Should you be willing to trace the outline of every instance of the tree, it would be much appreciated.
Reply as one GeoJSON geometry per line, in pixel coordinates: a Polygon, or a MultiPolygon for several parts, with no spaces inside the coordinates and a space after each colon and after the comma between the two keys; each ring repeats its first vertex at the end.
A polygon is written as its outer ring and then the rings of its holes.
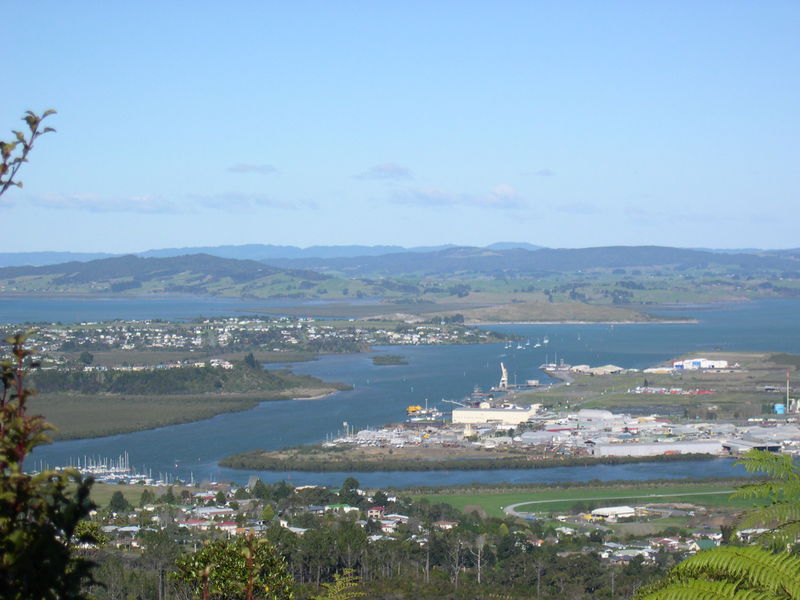
{"type": "Polygon", "coordinates": [[[261,365],[255,358],[252,352],[249,352],[244,358],[244,364],[249,368],[256,370],[262,369],[261,365]]]}
{"type": "Polygon", "coordinates": [[[9,142],[0,141],[0,156],[3,160],[0,164],[0,195],[6,192],[11,186],[22,187],[23,183],[15,178],[23,163],[27,162],[28,155],[32,149],[35,141],[42,135],[56,130],[50,127],[41,128],[42,121],[57,112],[52,109],[48,109],[40,116],[30,111],[26,111],[25,116],[21,119],[26,122],[29,130],[28,134],[17,130],[12,131],[15,137],[15,141],[9,142]]]}
{"type": "Polygon", "coordinates": [[[358,489],[360,484],[358,480],[353,477],[347,477],[343,482],[342,487],[342,491],[355,491],[358,489]]]}
{"type": "Polygon", "coordinates": [[[155,495],[153,491],[147,488],[142,491],[139,502],[140,507],[151,505],[155,503],[156,499],[155,495]]]}
{"type": "Polygon", "coordinates": [[[244,536],[229,540],[218,540],[209,543],[195,553],[183,556],[177,562],[177,570],[175,577],[189,586],[196,598],[226,600],[257,600],[282,600],[291,598],[293,581],[288,573],[283,559],[268,541],[250,536],[244,536]]]}
{"type": "Polygon", "coordinates": [[[319,595],[315,596],[313,600],[353,600],[353,599],[362,597],[366,594],[358,589],[360,581],[358,577],[353,569],[345,569],[343,572],[334,574],[334,581],[331,583],[323,583],[324,593],[319,595]]]}
{"type": "Polygon", "coordinates": [[[165,573],[174,566],[175,562],[180,554],[180,547],[174,538],[175,534],[175,526],[158,531],[150,531],[143,534],[141,540],[144,546],[144,550],[142,554],[142,562],[148,567],[157,572],[157,584],[158,600],[162,600],[165,596],[165,573]]]}
{"type": "Polygon", "coordinates": [[[480,585],[482,581],[482,571],[484,564],[485,558],[486,538],[486,534],[480,534],[476,536],[473,541],[467,546],[473,558],[476,569],[477,579],[477,583],[480,585]]]}
{"type": "Polygon", "coordinates": [[[639,590],[636,597],[640,600],[686,600],[698,598],[745,600],[800,599],[800,557],[786,549],[800,538],[800,471],[789,455],[777,455],[757,450],[750,450],[741,462],[749,472],[761,471],[772,477],[767,481],[746,485],[735,492],[733,496],[769,502],[750,511],[738,525],[737,530],[752,527],[762,527],[766,530],[757,537],[752,545],[744,546],[727,545],[700,552],[675,566],[663,580],[639,590]]]}
{"type": "Polygon", "coordinates": [[[121,491],[117,490],[112,495],[109,502],[109,507],[113,512],[118,513],[126,512],[130,509],[130,505],[126,499],[121,491]]]}
{"type": "Polygon", "coordinates": [[[269,488],[265,485],[261,479],[257,479],[252,488],[251,492],[253,497],[259,499],[264,500],[268,499],[269,495],[269,488]]]}
{"type": "Polygon", "coordinates": [[[261,520],[264,524],[271,522],[275,515],[275,512],[273,508],[270,504],[266,504],[263,508],[260,516],[261,520]]]}
{"type": "MultiPolygon", "coordinates": [[[[78,524],[95,507],[89,498],[92,479],[84,479],[77,470],[48,471],[32,476],[24,472],[24,460],[36,446],[47,441],[45,432],[51,428],[42,417],[29,415],[27,411],[27,400],[35,393],[24,386],[29,370],[38,366],[31,358],[31,352],[24,347],[28,334],[18,334],[6,340],[12,347],[12,359],[1,362],[3,388],[0,397],[0,588],[4,598],[29,599],[84,598],[83,588],[92,582],[91,561],[73,555],[72,546],[78,524]]],[[[2,146],[5,161],[6,146],[2,146]]]]}
{"type": "Polygon", "coordinates": [[[385,506],[388,502],[388,497],[386,493],[380,490],[374,494],[372,500],[373,504],[377,506],[385,506]]]}
{"type": "Polygon", "coordinates": [[[92,364],[94,359],[94,355],[87,351],[83,351],[79,356],[80,362],[87,366],[92,364]]]}
{"type": "Polygon", "coordinates": [[[166,492],[158,498],[158,503],[169,504],[175,504],[177,501],[174,492],[173,487],[169,486],[166,492]]]}
{"type": "Polygon", "coordinates": [[[342,486],[339,493],[339,498],[342,503],[346,503],[355,506],[361,502],[361,497],[358,493],[359,484],[358,480],[352,477],[347,477],[343,482],[342,486]]]}
{"type": "Polygon", "coordinates": [[[108,538],[102,529],[100,522],[83,520],[78,523],[74,531],[74,539],[83,544],[88,544],[99,547],[104,545],[108,542],[108,538]]]}

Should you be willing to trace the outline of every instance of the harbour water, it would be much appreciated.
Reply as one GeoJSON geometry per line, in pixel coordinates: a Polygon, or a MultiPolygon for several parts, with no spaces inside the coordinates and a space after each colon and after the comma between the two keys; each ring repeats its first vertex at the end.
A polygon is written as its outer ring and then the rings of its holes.
{"type": "MultiPolygon", "coordinates": [[[[164,320],[188,320],[201,317],[224,317],[248,314],[249,310],[274,310],[279,313],[281,307],[312,306],[331,303],[322,300],[272,299],[246,299],[207,297],[187,295],[154,295],[150,296],[94,296],[90,297],[16,296],[0,296],[0,323],[10,323],[15,324],[45,322],[75,323],[105,321],[118,319],[133,320],[159,319],[164,320]]],[[[364,299],[351,301],[362,303],[375,303],[377,299],[364,299]]]]}
{"type": "MultiPolygon", "coordinates": [[[[354,389],[314,401],[266,402],[247,412],[221,415],[204,421],[103,438],[61,442],[37,449],[33,459],[51,464],[65,464],[72,456],[116,456],[127,450],[134,466],[161,472],[170,470],[180,478],[245,480],[252,473],[222,469],[216,462],[227,455],[258,448],[271,449],[323,440],[342,429],[344,421],[358,429],[403,419],[406,405],[462,398],[478,384],[485,389],[498,382],[500,360],[508,366],[511,380],[546,379],[537,366],[556,355],[569,363],[608,364],[639,368],[653,365],[688,352],[732,350],[755,350],[800,353],[800,300],[777,300],[719,306],[686,308],[665,315],[696,318],[698,323],[594,325],[498,325],[491,328],[532,340],[520,350],[503,345],[386,347],[374,349],[378,353],[402,354],[408,365],[374,366],[369,355],[330,355],[313,362],[293,364],[294,371],[354,385],[354,389]],[[547,337],[550,342],[534,349],[535,343],[547,337]]],[[[414,485],[511,481],[515,482],[596,479],[626,479],[725,475],[734,472],[731,461],[713,459],[694,466],[690,463],[657,463],[530,470],[355,474],[366,485],[414,485]]],[[[264,480],[290,479],[298,483],[340,483],[345,474],[260,473],[264,480]]],[[[44,314],[31,314],[30,320],[56,320],[44,314]]],[[[208,307],[204,302],[196,310],[208,307]]]]}

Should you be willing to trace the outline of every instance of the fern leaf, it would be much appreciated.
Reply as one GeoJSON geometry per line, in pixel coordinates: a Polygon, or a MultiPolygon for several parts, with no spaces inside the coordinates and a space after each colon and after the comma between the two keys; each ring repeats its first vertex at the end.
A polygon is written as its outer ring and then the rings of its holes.
{"type": "Polygon", "coordinates": [[[637,600],[777,600],[785,597],[756,590],[739,588],[738,584],[729,582],[697,579],[690,579],[681,581],[674,581],[659,589],[637,594],[637,600]]]}
{"type": "Polygon", "coordinates": [[[764,528],[770,530],[758,537],[762,542],[768,538],[778,540],[784,540],[784,543],[791,543],[797,540],[800,535],[800,503],[792,503],[790,504],[778,504],[760,508],[747,514],[738,524],[737,530],[756,528],[764,528]]]}
{"type": "Polygon", "coordinates": [[[744,587],[758,589],[772,593],[785,594],[790,598],[800,600],[800,558],[784,552],[773,554],[757,546],[740,547],[722,546],[699,553],[676,566],[674,572],[677,577],[705,577],[740,582],[744,587]]]}
{"type": "Polygon", "coordinates": [[[743,458],[735,463],[743,465],[748,472],[762,472],[775,479],[785,481],[796,480],[800,479],[800,474],[794,464],[793,459],[790,455],[773,453],[756,449],[752,449],[745,454],[743,458]]]}
{"type": "Polygon", "coordinates": [[[743,485],[734,492],[731,497],[734,498],[762,500],[770,502],[796,499],[800,493],[800,480],[796,481],[769,481],[747,484],[743,485]]]}
{"type": "Polygon", "coordinates": [[[797,543],[800,538],[800,522],[788,523],[767,531],[758,536],[757,541],[763,546],[771,549],[775,551],[785,549],[789,546],[797,543]]]}

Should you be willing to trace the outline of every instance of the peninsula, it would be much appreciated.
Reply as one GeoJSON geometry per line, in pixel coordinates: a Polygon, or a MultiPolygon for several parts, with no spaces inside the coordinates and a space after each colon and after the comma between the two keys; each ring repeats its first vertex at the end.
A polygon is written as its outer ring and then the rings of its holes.
{"type": "Polygon", "coordinates": [[[715,352],[713,359],[690,355],[643,371],[606,365],[598,368],[585,365],[544,365],[545,370],[563,380],[564,384],[515,386],[508,383],[505,370],[492,394],[475,393],[453,410],[452,417],[437,419],[412,418],[407,421],[348,433],[325,443],[273,451],[256,450],[228,457],[219,463],[226,467],[255,470],[338,471],[395,471],[514,469],[652,460],[688,460],[702,455],[733,456],[754,447],[800,451],[800,428],[796,423],[800,410],[798,400],[782,398],[787,370],[800,369],[800,356],[783,354],[715,352]],[[520,410],[519,405],[530,405],[530,410],[520,410]]]}

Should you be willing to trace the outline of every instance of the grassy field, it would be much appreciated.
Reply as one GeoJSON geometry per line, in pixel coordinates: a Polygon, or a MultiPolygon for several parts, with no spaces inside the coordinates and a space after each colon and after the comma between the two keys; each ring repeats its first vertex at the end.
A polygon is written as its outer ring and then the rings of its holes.
{"type": "Polygon", "coordinates": [[[334,392],[335,388],[298,388],[277,392],[158,396],[137,396],[48,394],[34,397],[29,404],[33,413],[43,414],[49,422],[58,428],[50,434],[51,439],[57,440],[106,436],[201,420],[224,413],[248,410],[263,401],[318,397],[334,392]]]}
{"type": "Polygon", "coordinates": [[[530,512],[552,512],[567,511],[577,503],[599,506],[632,504],[688,503],[704,506],[743,508],[749,506],[749,502],[729,499],[730,492],[736,487],[730,482],[708,483],[666,483],[650,484],[644,482],[636,484],[609,485],[563,488],[542,488],[526,491],[522,490],[447,494],[442,493],[419,495],[414,498],[425,498],[433,503],[444,502],[462,510],[466,507],[480,506],[489,516],[504,517],[503,508],[513,504],[528,502],[537,502],[518,507],[517,511],[530,512]]]}
{"type": "MultiPolygon", "coordinates": [[[[96,483],[92,486],[91,493],[91,499],[100,507],[107,507],[112,496],[117,491],[121,491],[123,495],[130,504],[134,506],[138,506],[142,492],[147,488],[154,493],[156,497],[160,496],[166,493],[166,487],[156,487],[140,485],[121,485],[101,483],[96,483]]],[[[179,498],[182,490],[187,489],[193,492],[197,490],[187,486],[173,486],[173,494],[179,498]]]]}

